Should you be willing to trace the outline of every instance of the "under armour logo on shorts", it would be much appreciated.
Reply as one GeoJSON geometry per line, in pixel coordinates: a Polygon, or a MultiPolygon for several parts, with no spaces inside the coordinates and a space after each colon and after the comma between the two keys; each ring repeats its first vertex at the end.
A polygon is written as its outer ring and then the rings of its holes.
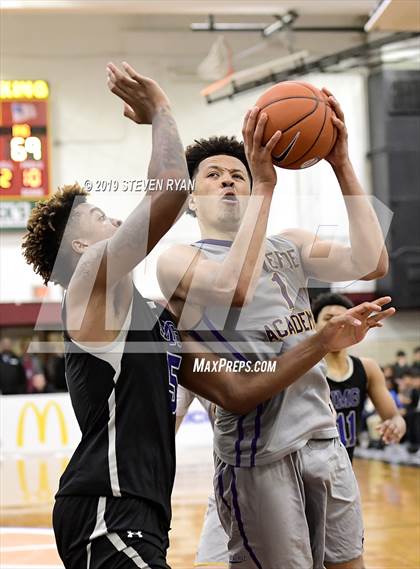
{"type": "Polygon", "coordinates": [[[132,538],[136,536],[139,538],[142,538],[143,536],[142,532],[140,531],[134,532],[136,531],[129,531],[128,529],[127,533],[127,537],[130,538],[132,538]]]}

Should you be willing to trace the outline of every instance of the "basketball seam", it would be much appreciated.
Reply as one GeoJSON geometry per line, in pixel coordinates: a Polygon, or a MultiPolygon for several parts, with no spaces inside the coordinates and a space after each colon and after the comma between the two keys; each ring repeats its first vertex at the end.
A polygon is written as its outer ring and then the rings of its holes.
{"type": "Polygon", "coordinates": [[[317,101],[317,103],[314,109],[313,109],[308,113],[302,117],[298,117],[300,118],[295,122],[290,125],[286,129],[282,130],[282,134],[286,133],[287,131],[295,126],[301,121],[305,119],[316,111],[318,107],[320,102],[324,102],[319,99],[314,97],[308,97],[296,96],[298,97],[292,96],[294,97],[288,97],[279,99],[272,101],[265,106],[259,109],[262,111],[266,109],[271,105],[277,103],[277,102],[292,99],[307,99],[317,101]]]}
{"type": "MultiPolygon", "coordinates": [[[[306,88],[318,99],[317,94],[313,89],[313,87],[314,87],[317,91],[322,93],[322,90],[321,90],[309,84],[304,84],[301,82],[292,80],[287,82],[297,84],[305,88],[306,88]]],[[[320,98],[319,100],[321,100],[320,98]]]]}
{"type": "Polygon", "coordinates": [[[314,147],[320,136],[324,127],[326,121],[327,109],[327,105],[328,104],[324,103],[324,110],[325,108],[323,122],[319,132],[316,138],[310,147],[310,148],[305,151],[300,157],[296,159],[292,162],[285,166],[287,168],[291,166],[297,162],[303,159],[312,149],[314,147]]]}

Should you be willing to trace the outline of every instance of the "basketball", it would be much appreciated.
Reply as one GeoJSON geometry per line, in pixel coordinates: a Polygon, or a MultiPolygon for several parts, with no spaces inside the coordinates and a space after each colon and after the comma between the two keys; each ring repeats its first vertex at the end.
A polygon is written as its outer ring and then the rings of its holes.
{"type": "Polygon", "coordinates": [[[282,136],[272,153],[273,163],[280,167],[288,169],[302,169],[312,166],[329,154],[336,140],[337,132],[331,120],[333,112],[324,93],[312,85],[305,82],[286,81],[277,84],[270,88],[257,100],[256,105],[267,114],[268,118],[264,134],[264,145],[278,129],[282,132],[282,136]]]}

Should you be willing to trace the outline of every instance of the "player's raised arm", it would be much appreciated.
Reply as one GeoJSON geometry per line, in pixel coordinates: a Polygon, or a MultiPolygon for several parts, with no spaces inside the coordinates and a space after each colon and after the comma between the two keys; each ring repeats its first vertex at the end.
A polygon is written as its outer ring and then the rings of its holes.
{"type": "Polygon", "coordinates": [[[372,358],[362,358],[361,360],[366,372],[368,383],[367,389],[369,397],[383,422],[379,425],[378,429],[385,443],[395,443],[399,442],[406,432],[406,424],[386,386],[385,376],[377,363],[372,358]]]}
{"type": "Polygon", "coordinates": [[[228,155],[225,157],[226,163],[218,163],[210,157],[200,163],[194,179],[196,187],[191,198],[190,207],[194,210],[207,207],[208,200],[230,200],[230,204],[221,203],[219,207],[227,209],[226,214],[233,220],[240,217],[242,209],[246,208],[237,231],[231,231],[233,240],[232,245],[223,261],[210,260],[195,247],[187,246],[175,246],[163,253],[158,262],[158,279],[165,296],[173,302],[180,301],[204,306],[209,303],[213,304],[241,306],[249,300],[252,295],[261,269],[264,250],[264,243],[271,200],[277,177],[271,158],[271,152],[280,139],[281,133],[277,131],[266,145],[261,144],[267,116],[264,112],[258,117],[259,109],[255,107],[246,114],[243,125],[244,148],[249,171],[244,163],[228,155]],[[252,182],[252,195],[249,196],[252,182]],[[206,192],[211,192],[211,198],[206,192]]]}
{"type": "Polygon", "coordinates": [[[385,276],[388,271],[388,255],[385,247],[384,238],[377,216],[368,197],[362,188],[358,180],[349,157],[348,148],[348,135],[343,111],[331,92],[324,88],[323,90],[337,116],[331,117],[338,134],[336,142],[332,150],[326,159],[331,165],[339,183],[347,211],[349,223],[350,243],[348,247],[336,242],[322,239],[308,231],[297,229],[289,229],[281,233],[296,243],[300,249],[303,264],[308,275],[323,281],[335,282],[353,280],[371,280],[385,276]]]}
{"type": "Polygon", "coordinates": [[[255,409],[257,405],[269,399],[293,383],[321,360],[328,352],[340,350],[360,342],[371,328],[382,326],[382,321],[396,313],[393,307],[382,311],[382,306],[390,302],[390,297],[383,297],[371,303],[367,302],[350,309],[341,316],[335,316],[317,333],[301,342],[295,347],[272,361],[276,362],[275,371],[267,371],[260,373],[251,371],[247,372],[224,371],[220,364],[220,358],[211,353],[203,352],[203,346],[192,341],[190,337],[183,338],[189,345],[184,354],[181,368],[180,383],[188,389],[202,396],[229,411],[241,415],[246,414],[255,409]],[[201,358],[210,363],[206,366],[197,365],[201,358]]]}
{"type": "Polygon", "coordinates": [[[109,238],[103,239],[87,248],[82,242],[76,244],[81,257],[72,279],[71,288],[73,297],[77,289],[82,295],[88,290],[110,289],[142,261],[175,221],[186,200],[189,178],[183,149],[167,96],[154,80],[140,75],[126,63],[123,72],[110,62],[107,68],[109,89],[124,101],[124,115],[139,124],[152,124],[153,146],[148,175],[150,181],[153,177],[155,191],[147,190],[140,202],[128,217],[109,238]]]}
{"type": "Polygon", "coordinates": [[[108,243],[107,254],[112,263],[111,271],[108,271],[108,279],[111,283],[117,281],[118,277],[128,272],[138,264],[152,249],[173,224],[184,204],[188,193],[188,185],[189,177],[183,148],[167,96],[155,81],[139,74],[125,62],[123,73],[113,64],[108,64],[108,85],[111,91],[123,100],[125,104],[124,115],[139,124],[152,124],[152,153],[148,171],[148,180],[156,183],[154,189],[147,190],[145,197],[127,219],[108,243]]]}

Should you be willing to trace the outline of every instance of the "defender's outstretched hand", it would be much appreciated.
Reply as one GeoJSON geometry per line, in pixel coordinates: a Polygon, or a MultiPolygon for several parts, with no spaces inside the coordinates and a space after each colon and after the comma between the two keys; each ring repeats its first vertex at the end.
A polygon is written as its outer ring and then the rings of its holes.
{"type": "Polygon", "coordinates": [[[395,308],[391,307],[383,311],[382,307],[391,301],[391,297],[382,297],[372,302],[365,302],[348,310],[345,314],[331,318],[322,330],[318,333],[321,341],[324,345],[328,352],[333,351],[337,351],[358,343],[363,340],[370,328],[382,327],[382,321],[391,316],[395,313],[395,308]]]}
{"type": "Polygon", "coordinates": [[[107,68],[107,83],[110,91],[116,95],[124,101],[124,116],[139,124],[151,124],[154,116],[159,109],[171,106],[168,98],[164,92],[154,80],[139,74],[128,63],[122,62],[123,72],[112,63],[108,63],[107,68]]]}

